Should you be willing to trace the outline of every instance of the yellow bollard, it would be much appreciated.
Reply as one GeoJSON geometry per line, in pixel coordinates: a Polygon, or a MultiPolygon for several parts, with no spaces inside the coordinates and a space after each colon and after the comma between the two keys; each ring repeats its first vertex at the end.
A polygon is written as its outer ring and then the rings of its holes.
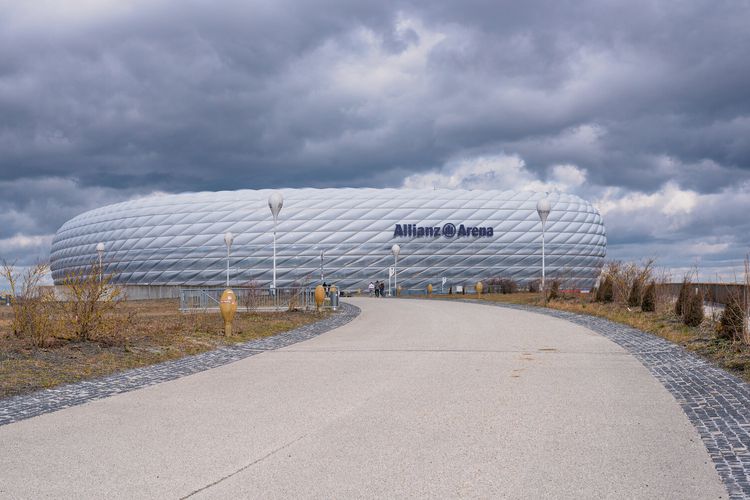
{"type": "Polygon", "coordinates": [[[325,300],[325,296],[326,296],[324,287],[321,285],[319,285],[315,288],[314,297],[317,308],[318,312],[319,311],[325,300]]]}
{"type": "Polygon", "coordinates": [[[433,287],[432,284],[428,284],[427,287],[427,294],[430,295],[431,295],[433,291],[433,287]]]}
{"type": "Polygon", "coordinates": [[[230,289],[225,289],[221,296],[219,306],[221,315],[224,321],[224,332],[226,336],[232,336],[232,322],[237,309],[237,298],[234,292],[230,289]]]}
{"type": "Polygon", "coordinates": [[[477,295],[481,296],[483,288],[483,283],[480,281],[476,283],[475,288],[477,295]]]}

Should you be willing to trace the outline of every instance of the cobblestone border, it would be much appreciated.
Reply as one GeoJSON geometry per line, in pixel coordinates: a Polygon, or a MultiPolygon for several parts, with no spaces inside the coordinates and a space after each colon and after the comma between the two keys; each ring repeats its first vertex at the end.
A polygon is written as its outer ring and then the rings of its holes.
{"type": "Polygon", "coordinates": [[[625,349],[643,364],[658,381],[672,394],[698,432],[731,499],[750,499],[750,385],[674,343],[637,329],[602,318],[563,311],[538,307],[471,300],[465,300],[469,302],[502,307],[547,315],[578,324],[606,337],[625,349]]]}
{"type": "Polygon", "coordinates": [[[349,323],[361,312],[359,307],[343,302],[339,310],[327,318],[280,334],[240,344],[226,346],[199,354],[127,371],[92,380],[88,380],[0,400],[0,426],[47,413],[74,406],[193,374],[237,361],[262,352],[282,348],[314,337],[349,323]]]}

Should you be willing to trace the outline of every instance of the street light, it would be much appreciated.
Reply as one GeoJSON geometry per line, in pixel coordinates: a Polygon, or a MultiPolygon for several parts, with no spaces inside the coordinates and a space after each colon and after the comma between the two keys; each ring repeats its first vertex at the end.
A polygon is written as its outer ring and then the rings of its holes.
{"type": "Polygon", "coordinates": [[[277,191],[271,194],[268,199],[268,204],[274,219],[273,240],[273,275],[272,288],[275,294],[276,284],[276,234],[278,215],[283,205],[283,195],[277,191]]]}
{"type": "Polygon", "coordinates": [[[542,267],[541,290],[544,294],[545,288],[545,227],[548,216],[551,210],[551,206],[549,200],[545,197],[537,202],[536,209],[542,224],[542,267]]]}
{"type": "Polygon", "coordinates": [[[232,232],[227,231],[224,236],[224,241],[226,245],[227,251],[227,258],[226,281],[226,287],[229,288],[229,284],[230,262],[230,254],[231,246],[233,242],[233,236],[232,232]]]}
{"type": "Polygon", "coordinates": [[[324,260],[323,262],[324,256],[324,252],[322,249],[320,252],[320,278],[321,284],[324,283],[324,273],[323,268],[324,260]]]}
{"type": "Polygon", "coordinates": [[[398,256],[400,252],[400,247],[398,244],[394,244],[391,249],[391,251],[394,256],[394,296],[397,296],[398,291],[397,282],[397,270],[398,256]]]}
{"type": "Polygon", "coordinates": [[[98,254],[99,264],[99,280],[100,284],[102,282],[103,274],[103,254],[105,250],[105,246],[103,242],[99,242],[96,247],[96,250],[98,254]]]}

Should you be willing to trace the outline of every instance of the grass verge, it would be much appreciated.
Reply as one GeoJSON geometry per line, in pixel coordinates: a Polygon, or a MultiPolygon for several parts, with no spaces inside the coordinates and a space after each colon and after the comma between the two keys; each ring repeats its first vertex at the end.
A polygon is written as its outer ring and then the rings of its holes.
{"type": "Polygon", "coordinates": [[[273,313],[237,313],[234,322],[234,335],[228,338],[222,335],[223,323],[218,312],[185,314],[179,313],[177,300],[128,301],[122,304],[120,313],[130,318],[125,327],[113,335],[87,342],[74,342],[66,338],[52,338],[45,347],[33,348],[26,340],[18,338],[10,332],[11,312],[9,307],[0,307],[0,398],[26,393],[59,385],[107,375],[129,369],[153,364],[215,349],[227,345],[275,335],[324,318],[328,313],[281,312],[273,313]]]}

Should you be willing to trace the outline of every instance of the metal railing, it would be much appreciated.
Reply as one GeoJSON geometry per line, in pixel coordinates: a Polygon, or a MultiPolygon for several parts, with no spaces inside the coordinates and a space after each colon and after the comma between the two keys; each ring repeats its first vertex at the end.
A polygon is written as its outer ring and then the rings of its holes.
{"type": "MultiPolygon", "coordinates": [[[[314,288],[303,287],[283,288],[276,288],[274,292],[265,288],[233,287],[232,289],[237,296],[238,306],[237,310],[243,312],[297,310],[309,311],[317,309],[314,298],[314,288]]],[[[179,290],[180,308],[181,312],[207,311],[219,311],[219,299],[225,288],[191,288],[179,290]]],[[[332,298],[329,293],[322,307],[335,309],[338,304],[338,296],[332,298]]]]}

